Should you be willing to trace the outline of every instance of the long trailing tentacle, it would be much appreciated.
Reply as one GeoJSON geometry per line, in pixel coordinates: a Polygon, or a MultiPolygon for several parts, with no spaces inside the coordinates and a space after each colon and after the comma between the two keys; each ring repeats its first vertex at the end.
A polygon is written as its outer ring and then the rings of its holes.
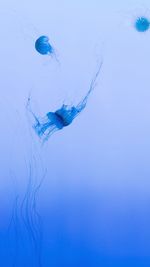
{"type": "Polygon", "coordinates": [[[13,208],[12,210],[12,214],[10,220],[10,222],[8,228],[8,233],[9,233],[11,229],[11,227],[14,232],[14,236],[15,240],[14,245],[13,259],[12,266],[15,267],[16,267],[17,263],[17,256],[19,245],[19,237],[20,233],[19,228],[19,224],[18,207],[18,202],[19,196],[17,195],[14,200],[13,208]]]}
{"type": "Polygon", "coordinates": [[[28,233],[28,236],[33,245],[34,250],[35,254],[35,261],[37,262],[37,266],[40,267],[42,266],[41,256],[42,240],[42,223],[40,215],[38,212],[37,207],[37,195],[41,187],[46,174],[45,171],[41,178],[38,182],[37,175],[35,170],[35,166],[32,161],[29,166],[29,177],[26,192],[24,198],[22,202],[21,209],[22,218],[25,226],[28,233]],[[34,165],[34,169],[33,171],[33,167],[34,165]]]}
{"type": "Polygon", "coordinates": [[[85,97],[80,101],[76,107],[78,111],[79,114],[84,108],[85,108],[89,97],[91,93],[94,89],[96,86],[97,79],[100,73],[103,63],[103,61],[101,61],[97,71],[94,77],[91,82],[90,87],[85,97]]]}

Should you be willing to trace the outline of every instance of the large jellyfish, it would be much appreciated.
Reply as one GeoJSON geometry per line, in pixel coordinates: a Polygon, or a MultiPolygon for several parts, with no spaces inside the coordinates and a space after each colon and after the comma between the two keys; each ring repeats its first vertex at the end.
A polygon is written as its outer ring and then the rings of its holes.
{"type": "Polygon", "coordinates": [[[30,104],[30,97],[28,100],[27,107],[28,109],[31,113],[34,118],[34,120],[33,127],[36,133],[39,137],[44,142],[49,139],[50,136],[55,132],[59,130],[61,130],[65,127],[71,124],[76,117],[85,109],[90,93],[92,92],[96,85],[96,81],[100,72],[102,66],[102,62],[101,62],[97,71],[90,85],[90,87],[85,97],[75,106],[71,106],[63,104],[59,109],[54,112],[49,112],[45,115],[46,116],[41,118],[37,117],[31,109],[30,104]]]}

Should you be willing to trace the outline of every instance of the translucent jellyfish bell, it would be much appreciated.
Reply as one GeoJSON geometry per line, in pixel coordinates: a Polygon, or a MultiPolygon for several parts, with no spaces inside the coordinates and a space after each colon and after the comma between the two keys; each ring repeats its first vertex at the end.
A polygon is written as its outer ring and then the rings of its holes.
{"type": "Polygon", "coordinates": [[[49,37],[47,36],[41,36],[36,40],[35,44],[35,48],[39,54],[40,53],[42,55],[46,55],[53,54],[54,52],[54,50],[52,46],[49,41],[49,37]]]}

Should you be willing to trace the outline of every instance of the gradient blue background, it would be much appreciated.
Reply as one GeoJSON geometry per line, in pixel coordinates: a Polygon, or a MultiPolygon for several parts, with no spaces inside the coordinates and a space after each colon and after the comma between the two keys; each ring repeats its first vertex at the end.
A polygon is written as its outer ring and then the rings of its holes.
{"type": "MultiPolygon", "coordinates": [[[[1,38],[0,51],[0,110],[1,131],[0,146],[1,150],[0,163],[0,267],[12,267],[12,252],[16,242],[12,230],[12,236],[8,239],[7,231],[12,212],[14,199],[18,194],[20,203],[25,192],[28,178],[28,165],[34,154],[38,158],[37,177],[41,177],[43,169],[47,169],[46,177],[38,195],[38,209],[43,222],[42,263],[44,267],[133,267],[150,266],[150,115],[150,55],[150,32],[143,34],[136,32],[133,27],[134,18],[144,12],[150,17],[149,1],[127,1],[79,1],[60,0],[50,1],[10,1],[6,1],[0,4],[0,34],[1,38]],[[41,148],[38,138],[33,132],[26,115],[26,101],[31,92],[34,111],[41,116],[61,106],[63,101],[68,104],[77,103],[86,93],[92,78],[96,70],[98,62],[102,57],[104,61],[103,67],[96,87],[90,98],[86,109],[69,127],[53,135],[45,145],[41,148]],[[34,42],[41,34],[48,35],[58,57],[60,64],[54,58],[41,56],[34,50],[34,42]]],[[[32,252],[30,247],[27,255],[19,237],[17,267],[28,267],[37,266],[32,261],[32,252]]]]}

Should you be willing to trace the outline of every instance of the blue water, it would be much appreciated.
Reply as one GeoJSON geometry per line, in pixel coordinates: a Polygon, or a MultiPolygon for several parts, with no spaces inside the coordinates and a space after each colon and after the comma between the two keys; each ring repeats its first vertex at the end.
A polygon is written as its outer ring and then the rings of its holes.
{"type": "Polygon", "coordinates": [[[1,153],[0,162],[0,267],[118,267],[150,267],[150,166],[149,162],[150,154],[150,111],[149,68],[150,60],[149,55],[150,33],[149,28],[141,33],[134,26],[138,18],[150,18],[149,10],[150,6],[146,0],[141,4],[135,0],[128,0],[124,3],[117,0],[113,1],[71,1],[67,0],[50,2],[46,0],[42,2],[32,1],[6,1],[0,5],[1,38],[0,60],[0,108],[1,133],[0,144],[1,153]],[[40,36],[48,36],[55,53],[54,57],[45,52],[39,53],[34,45],[40,36]],[[53,126],[56,132],[51,131],[53,126]]]}

